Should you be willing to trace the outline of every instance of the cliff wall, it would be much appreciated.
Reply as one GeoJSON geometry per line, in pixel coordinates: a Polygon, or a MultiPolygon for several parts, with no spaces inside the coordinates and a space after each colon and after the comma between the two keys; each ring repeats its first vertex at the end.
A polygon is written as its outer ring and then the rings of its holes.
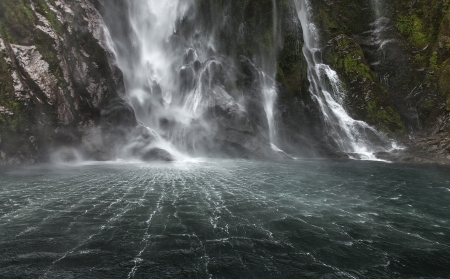
{"type": "Polygon", "coordinates": [[[398,159],[402,161],[436,162],[448,163],[450,159],[450,117],[449,96],[450,20],[449,0],[424,1],[330,1],[320,0],[314,2],[318,25],[324,39],[324,58],[342,77],[348,90],[347,108],[355,118],[363,120],[394,137],[408,147],[409,155],[403,154],[398,159]]]}
{"type": "MultiPolygon", "coordinates": [[[[120,137],[119,127],[123,125],[132,127],[137,124],[132,108],[127,104],[121,71],[116,66],[108,32],[105,28],[101,16],[91,3],[85,0],[69,1],[37,0],[5,0],[0,2],[0,163],[19,163],[48,160],[51,153],[61,148],[75,147],[87,158],[103,160],[113,157],[115,140],[120,137]]],[[[77,155],[67,149],[61,156],[72,157],[77,155]]]]}
{"type": "MultiPolygon", "coordinates": [[[[62,150],[61,156],[67,158],[78,156],[68,148],[79,150],[84,158],[103,160],[114,158],[121,146],[129,142],[131,135],[150,137],[140,126],[126,96],[122,74],[116,63],[109,32],[105,27],[104,20],[124,21],[125,14],[120,13],[121,1],[111,1],[118,9],[116,18],[105,17],[105,1],[93,0],[2,0],[0,4],[0,163],[20,163],[49,160],[54,151],[62,150]]],[[[338,73],[347,92],[345,107],[353,118],[365,121],[408,147],[408,151],[389,158],[402,161],[450,163],[450,0],[416,1],[403,0],[394,2],[346,0],[338,1],[318,0],[313,3],[313,19],[320,30],[323,60],[338,73]]],[[[196,13],[180,22],[178,33],[198,32],[193,26],[193,21],[203,22],[201,31],[215,37],[217,41],[217,52],[235,59],[234,66],[241,75],[235,85],[250,99],[258,97],[250,90],[254,76],[252,63],[272,70],[276,78],[278,95],[275,116],[280,147],[289,152],[309,155],[337,156],[329,142],[317,106],[310,96],[306,62],[302,54],[303,36],[293,0],[269,1],[216,1],[198,0],[195,7],[196,13]],[[272,63],[277,65],[264,65],[261,57],[272,63]]],[[[248,106],[249,117],[260,127],[267,127],[261,105],[255,102],[248,106]]],[[[125,27],[112,31],[125,32],[125,27]]]]}

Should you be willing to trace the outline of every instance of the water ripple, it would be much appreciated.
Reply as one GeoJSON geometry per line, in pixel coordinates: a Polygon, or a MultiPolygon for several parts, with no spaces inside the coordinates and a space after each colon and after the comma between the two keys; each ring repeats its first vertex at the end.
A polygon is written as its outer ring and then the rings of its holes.
{"type": "Polygon", "coordinates": [[[123,163],[68,166],[41,166],[1,172],[0,219],[0,277],[19,277],[135,278],[139,277],[174,278],[233,278],[237,277],[262,278],[350,278],[449,277],[450,248],[449,196],[441,194],[450,179],[448,169],[425,169],[369,162],[299,160],[292,162],[263,162],[239,160],[204,160],[163,164],[123,163]]]}

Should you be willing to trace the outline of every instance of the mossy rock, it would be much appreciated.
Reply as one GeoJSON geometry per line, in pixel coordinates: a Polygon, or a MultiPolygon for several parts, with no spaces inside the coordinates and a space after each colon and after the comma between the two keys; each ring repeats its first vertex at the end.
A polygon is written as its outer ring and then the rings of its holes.
{"type": "Polygon", "coordinates": [[[446,100],[445,101],[445,107],[447,111],[450,111],[450,59],[449,59],[443,63],[444,65],[440,74],[438,84],[439,88],[439,92],[441,96],[445,96],[446,100]]]}
{"type": "Polygon", "coordinates": [[[351,0],[334,1],[324,0],[315,0],[310,2],[310,4],[313,8],[314,12],[312,15],[312,19],[321,34],[325,44],[329,40],[341,34],[349,36],[367,31],[366,28],[374,21],[376,16],[372,10],[371,1],[351,0]]]}
{"type": "Polygon", "coordinates": [[[33,153],[33,146],[28,140],[35,129],[32,119],[34,114],[31,109],[30,105],[28,106],[16,99],[13,84],[13,80],[10,74],[10,67],[5,60],[7,55],[6,53],[0,53],[0,106],[4,107],[0,113],[0,149],[8,155],[16,155],[18,151],[25,156],[27,156],[33,153]]]}
{"type": "Polygon", "coordinates": [[[370,68],[365,59],[363,50],[355,40],[345,35],[340,35],[329,41],[323,52],[323,61],[337,72],[342,81],[347,93],[344,100],[344,104],[354,118],[365,121],[381,130],[402,134],[406,131],[398,113],[393,106],[391,99],[385,87],[378,82],[376,75],[370,68]]]}

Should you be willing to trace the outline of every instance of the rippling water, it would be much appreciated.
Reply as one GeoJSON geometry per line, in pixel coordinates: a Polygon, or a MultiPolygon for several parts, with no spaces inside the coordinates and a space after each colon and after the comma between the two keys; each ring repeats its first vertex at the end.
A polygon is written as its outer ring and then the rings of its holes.
{"type": "Polygon", "coordinates": [[[270,162],[239,160],[206,160],[160,164],[128,163],[96,163],[67,166],[38,166],[0,169],[0,278],[301,278],[450,278],[450,168],[407,166],[374,162],[307,160],[284,162],[270,162]]]}

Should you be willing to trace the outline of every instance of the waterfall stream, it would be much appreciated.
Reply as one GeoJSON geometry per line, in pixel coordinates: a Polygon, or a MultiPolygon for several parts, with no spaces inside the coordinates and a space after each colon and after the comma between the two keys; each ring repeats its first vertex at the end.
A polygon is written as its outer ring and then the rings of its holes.
{"type": "MultiPolygon", "coordinates": [[[[128,93],[131,99],[132,104],[136,111],[139,119],[144,124],[160,132],[159,123],[160,117],[165,117],[168,113],[172,118],[180,115],[167,111],[177,90],[177,80],[175,69],[181,67],[183,57],[170,41],[176,29],[177,21],[182,18],[192,5],[191,1],[171,1],[167,2],[143,0],[137,0],[128,3],[128,17],[132,30],[131,37],[132,49],[124,49],[118,58],[119,66],[123,71],[128,93]]],[[[116,41],[118,47],[126,48],[127,47],[116,41]]]]}
{"type": "Polygon", "coordinates": [[[301,22],[304,38],[304,43],[303,52],[308,64],[308,78],[310,82],[310,92],[313,98],[318,104],[324,120],[328,134],[341,152],[348,154],[350,158],[366,160],[377,160],[375,153],[380,152],[389,152],[396,148],[396,145],[375,129],[363,121],[356,120],[351,117],[346,110],[343,103],[346,96],[346,93],[336,72],[327,65],[322,62],[321,55],[322,47],[320,44],[320,37],[319,32],[315,24],[311,21],[312,7],[309,0],[295,0],[298,16],[301,22]]]}
{"type": "MultiPolygon", "coordinates": [[[[281,48],[280,26],[276,0],[272,0],[272,28],[268,43],[265,47],[256,46],[251,57],[236,57],[224,51],[217,36],[221,28],[227,28],[231,14],[225,3],[216,13],[201,8],[198,1],[172,1],[164,3],[153,0],[138,0],[126,4],[130,29],[128,37],[129,44],[123,43],[121,37],[115,40],[119,65],[123,72],[126,86],[132,104],[141,123],[151,128],[165,147],[173,145],[183,152],[196,153],[199,147],[216,145],[216,134],[226,129],[248,131],[241,124],[253,120],[260,132],[275,152],[282,152],[277,146],[277,114],[276,109],[277,91],[276,76],[278,65],[278,53],[281,48]],[[252,81],[250,87],[242,89],[242,67],[250,68],[252,81]],[[233,114],[234,124],[216,114],[217,108],[228,115],[233,114]],[[219,18],[209,23],[201,18],[205,12],[219,18]],[[249,119],[244,121],[242,117],[249,119]]],[[[338,150],[356,159],[376,160],[375,153],[390,151],[393,143],[366,123],[352,118],[346,110],[344,104],[346,93],[336,72],[321,61],[321,51],[320,36],[315,24],[311,19],[312,9],[309,0],[295,0],[297,14],[302,26],[304,41],[303,53],[307,61],[311,95],[320,109],[328,140],[338,150]]],[[[236,137],[219,135],[220,138],[236,137]]]]}
{"type": "Polygon", "coordinates": [[[203,10],[198,1],[174,1],[164,2],[153,0],[137,0],[125,4],[130,28],[127,40],[131,42],[130,44],[123,43],[124,38],[115,38],[115,46],[119,49],[117,57],[118,63],[124,74],[125,82],[131,103],[140,122],[159,135],[162,142],[171,143],[181,150],[195,152],[199,141],[205,138],[212,138],[219,120],[207,116],[210,111],[219,104],[228,108],[233,107],[240,111],[246,111],[248,103],[261,103],[252,106],[261,107],[265,116],[264,123],[258,126],[276,151],[276,125],[274,108],[277,96],[275,77],[277,70],[277,56],[279,48],[279,29],[276,0],[272,0],[273,37],[269,50],[257,50],[254,57],[244,57],[255,73],[253,86],[258,96],[253,100],[244,99],[244,92],[240,92],[236,76],[240,75],[236,65],[241,58],[231,57],[219,49],[216,37],[218,31],[227,20],[226,9],[221,10],[219,16],[224,18],[215,20],[210,26],[205,26],[202,13],[213,12],[209,10],[203,10]]]}

